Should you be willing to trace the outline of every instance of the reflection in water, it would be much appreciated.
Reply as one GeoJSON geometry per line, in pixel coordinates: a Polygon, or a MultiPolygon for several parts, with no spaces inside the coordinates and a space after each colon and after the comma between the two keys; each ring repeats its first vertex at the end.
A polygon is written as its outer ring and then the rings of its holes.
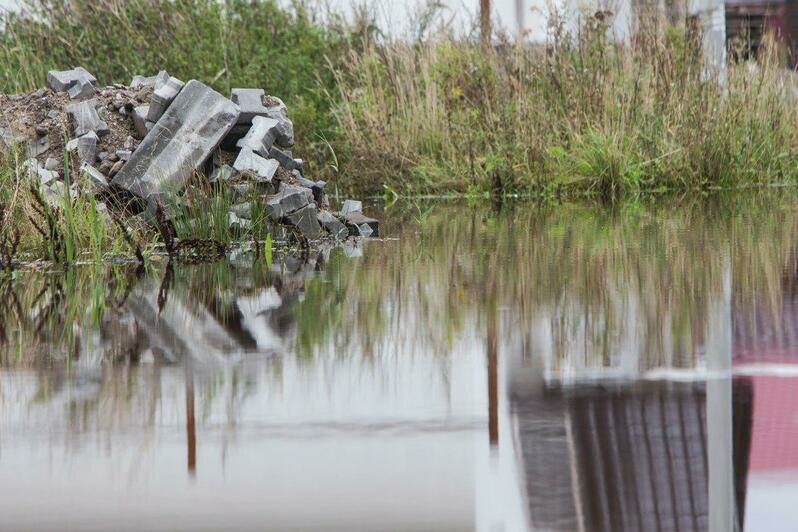
{"type": "Polygon", "coordinates": [[[604,207],[567,205],[506,205],[501,211],[458,204],[396,206],[379,215],[391,239],[274,258],[273,264],[245,253],[213,266],[155,265],[143,274],[119,263],[105,268],[74,268],[62,274],[22,272],[0,284],[0,486],[15,486],[0,498],[0,530],[92,529],[521,530],[789,530],[798,497],[798,407],[798,328],[797,202],[770,194],[604,207]]]}

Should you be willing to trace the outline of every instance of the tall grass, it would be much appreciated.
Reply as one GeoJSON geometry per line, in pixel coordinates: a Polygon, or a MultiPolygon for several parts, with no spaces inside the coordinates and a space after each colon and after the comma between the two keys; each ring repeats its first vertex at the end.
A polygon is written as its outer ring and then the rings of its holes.
{"type": "MultiPolygon", "coordinates": [[[[132,0],[127,2],[75,0],[28,0],[33,17],[7,16],[0,38],[0,90],[14,92],[43,86],[46,70],[82,64],[105,82],[126,81],[136,73],[152,73],[162,68],[183,79],[200,78],[224,93],[235,86],[257,86],[286,99],[297,127],[298,155],[308,160],[314,177],[327,179],[339,192],[391,190],[407,194],[458,192],[479,194],[524,192],[614,195],[666,189],[711,189],[795,182],[798,177],[796,81],[775,41],[767,39],[756,62],[730,63],[724,87],[704,79],[700,57],[700,37],[688,23],[656,12],[640,12],[635,33],[627,43],[610,40],[606,13],[586,17],[574,31],[553,20],[545,45],[499,37],[490,48],[472,38],[440,32],[418,31],[415,39],[395,40],[384,36],[366,16],[350,23],[331,12],[320,17],[312,0],[295,0],[287,9],[274,0],[132,0]]],[[[433,26],[425,16],[424,28],[433,26]]]]}
{"type": "Polygon", "coordinates": [[[393,189],[417,192],[449,190],[481,192],[530,191],[595,193],[605,195],[663,189],[698,189],[795,182],[798,172],[795,156],[798,149],[796,78],[786,70],[777,43],[768,40],[757,63],[730,64],[724,88],[705,78],[698,54],[700,38],[654,14],[641,19],[637,35],[625,44],[608,39],[608,20],[592,16],[572,35],[554,23],[545,46],[505,39],[489,50],[478,43],[447,36],[417,43],[395,42],[367,45],[362,52],[354,51],[337,71],[335,97],[341,101],[334,111],[341,131],[336,149],[345,162],[343,172],[363,185],[387,183],[393,189]]]}
{"type": "Polygon", "coordinates": [[[22,155],[15,151],[0,158],[0,203],[3,207],[0,211],[0,237],[20,236],[16,250],[19,259],[46,259],[67,265],[79,261],[100,262],[108,253],[129,255],[132,251],[108,213],[90,194],[78,194],[69,191],[73,183],[77,189],[89,190],[91,186],[85,176],[67,171],[63,188],[48,190],[41,188],[28,177],[26,169],[22,167],[22,155]]]}

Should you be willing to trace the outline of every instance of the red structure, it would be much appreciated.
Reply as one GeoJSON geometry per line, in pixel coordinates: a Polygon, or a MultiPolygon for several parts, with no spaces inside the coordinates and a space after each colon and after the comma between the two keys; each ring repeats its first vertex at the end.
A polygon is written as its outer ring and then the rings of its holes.
{"type": "Polygon", "coordinates": [[[791,61],[794,65],[798,48],[798,3],[794,0],[726,0],[726,27],[727,41],[731,52],[736,55],[738,59],[747,59],[756,56],[764,37],[768,32],[772,32],[775,37],[786,44],[790,52],[791,61]]]}

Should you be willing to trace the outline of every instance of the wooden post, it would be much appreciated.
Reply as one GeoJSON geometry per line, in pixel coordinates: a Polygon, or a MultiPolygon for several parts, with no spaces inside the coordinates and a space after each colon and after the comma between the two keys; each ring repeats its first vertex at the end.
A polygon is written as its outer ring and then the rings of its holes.
{"type": "Polygon", "coordinates": [[[187,466],[189,475],[193,478],[196,474],[196,436],[195,413],[195,399],[193,377],[192,372],[187,372],[185,385],[186,389],[186,423],[187,445],[187,466]]]}
{"type": "Polygon", "coordinates": [[[480,17],[481,37],[483,45],[489,46],[491,41],[491,0],[480,0],[480,17]]]}
{"type": "Polygon", "coordinates": [[[499,403],[498,392],[498,348],[496,308],[492,303],[490,306],[487,328],[487,339],[486,346],[487,354],[488,398],[488,414],[489,442],[491,447],[497,447],[499,438],[498,403],[499,403]]]}

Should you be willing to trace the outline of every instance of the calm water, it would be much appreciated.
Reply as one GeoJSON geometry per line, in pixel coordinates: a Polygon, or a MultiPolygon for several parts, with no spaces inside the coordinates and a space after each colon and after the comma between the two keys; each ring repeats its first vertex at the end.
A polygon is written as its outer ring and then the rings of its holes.
{"type": "Polygon", "coordinates": [[[672,199],[615,206],[515,204],[496,207],[461,203],[405,204],[370,211],[384,220],[385,240],[267,261],[243,253],[224,263],[200,266],[155,264],[140,276],[131,265],[74,268],[65,274],[22,272],[0,284],[0,521],[1,530],[483,530],[487,531],[796,530],[798,504],[798,198],[776,194],[712,199],[672,199]]]}

